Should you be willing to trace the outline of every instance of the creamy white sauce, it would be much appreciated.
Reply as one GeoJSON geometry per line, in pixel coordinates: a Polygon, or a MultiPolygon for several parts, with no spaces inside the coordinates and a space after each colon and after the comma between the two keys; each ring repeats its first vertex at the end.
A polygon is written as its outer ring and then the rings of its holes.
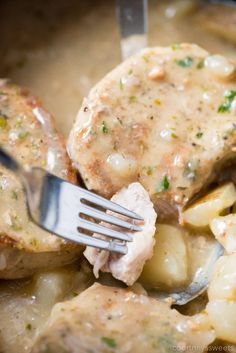
{"type": "MultiPolygon", "coordinates": [[[[0,7],[1,33],[0,46],[1,54],[0,77],[9,77],[17,83],[30,87],[34,93],[39,95],[45,105],[55,116],[58,129],[67,136],[84,96],[88,93],[89,89],[109,71],[121,61],[119,37],[119,33],[115,18],[114,3],[109,1],[82,1],[70,0],[58,2],[51,1],[47,6],[42,7],[40,1],[23,0],[17,3],[9,2],[2,2],[0,7]]],[[[191,42],[201,45],[213,53],[217,53],[236,58],[236,53],[234,47],[225,41],[205,31],[197,17],[203,10],[194,10],[194,1],[172,1],[158,2],[153,0],[149,2],[149,27],[148,46],[165,46],[172,43],[191,42]]]]}

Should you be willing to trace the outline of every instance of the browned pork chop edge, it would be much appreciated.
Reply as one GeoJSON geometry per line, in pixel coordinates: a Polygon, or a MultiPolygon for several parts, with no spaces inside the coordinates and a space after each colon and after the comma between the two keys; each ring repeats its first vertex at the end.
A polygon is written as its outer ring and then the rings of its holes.
{"type": "MultiPolygon", "coordinates": [[[[2,189],[0,199],[0,278],[18,278],[28,276],[40,269],[52,268],[65,265],[75,261],[80,256],[81,247],[74,243],[67,242],[39,228],[29,220],[26,208],[25,199],[20,182],[13,174],[0,166],[0,184],[2,189]],[[13,218],[15,223],[11,223],[13,218]]],[[[15,157],[21,164],[45,168],[50,172],[72,183],[76,183],[77,179],[66,151],[66,146],[63,136],[55,129],[53,116],[44,109],[39,99],[30,93],[28,89],[19,87],[2,78],[0,82],[0,116],[1,124],[0,131],[1,145],[15,157]]]]}

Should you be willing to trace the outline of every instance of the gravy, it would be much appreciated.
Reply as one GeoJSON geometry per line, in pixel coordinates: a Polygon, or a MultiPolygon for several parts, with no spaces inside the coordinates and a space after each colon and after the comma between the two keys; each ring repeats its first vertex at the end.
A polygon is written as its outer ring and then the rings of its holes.
{"type": "MultiPolygon", "coordinates": [[[[28,0],[0,2],[1,33],[0,44],[1,54],[0,77],[9,77],[18,84],[28,87],[41,98],[46,107],[56,118],[57,127],[67,136],[82,100],[92,86],[120,62],[119,33],[115,16],[115,1],[97,0],[78,1],[74,0],[59,1],[47,0],[47,6],[43,8],[41,0],[32,1],[28,0]]],[[[199,17],[204,11],[205,5],[193,0],[158,1],[152,0],[149,3],[149,33],[148,44],[152,46],[183,42],[192,42],[198,44],[213,53],[222,53],[231,57],[236,57],[235,47],[229,43],[205,30],[199,17]]]]}

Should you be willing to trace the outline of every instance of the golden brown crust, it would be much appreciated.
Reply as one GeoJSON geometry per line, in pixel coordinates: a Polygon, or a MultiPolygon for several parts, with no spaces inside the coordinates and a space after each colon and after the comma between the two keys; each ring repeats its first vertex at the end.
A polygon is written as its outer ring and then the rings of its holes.
{"type": "Polygon", "coordinates": [[[12,239],[6,235],[5,234],[1,235],[3,234],[0,234],[0,249],[11,246],[12,247],[17,243],[12,239]]]}

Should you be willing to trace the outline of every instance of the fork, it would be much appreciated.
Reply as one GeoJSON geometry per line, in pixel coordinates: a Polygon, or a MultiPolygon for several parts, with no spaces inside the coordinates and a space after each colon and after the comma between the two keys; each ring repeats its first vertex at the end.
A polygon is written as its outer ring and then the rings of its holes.
{"type": "Polygon", "coordinates": [[[126,59],[130,56],[136,53],[142,49],[147,46],[147,36],[148,8],[147,10],[148,0],[116,0],[116,10],[118,23],[120,31],[121,41],[120,43],[121,47],[121,52],[122,60],[126,59]]]}
{"type": "Polygon", "coordinates": [[[0,148],[0,162],[4,167],[13,172],[20,178],[25,194],[27,207],[29,215],[33,222],[42,228],[65,239],[84,245],[90,246],[122,254],[127,254],[127,248],[125,242],[132,241],[132,237],[128,234],[107,227],[84,218],[86,216],[93,220],[100,221],[117,226],[130,231],[140,231],[141,227],[138,225],[106,213],[105,211],[108,210],[129,218],[132,220],[144,220],[139,215],[119,205],[49,173],[44,169],[36,167],[30,167],[26,168],[22,166],[8,153],[4,149],[0,148]],[[97,233],[110,238],[110,241],[97,238],[81,232],[83,231],[97,233]]]}

